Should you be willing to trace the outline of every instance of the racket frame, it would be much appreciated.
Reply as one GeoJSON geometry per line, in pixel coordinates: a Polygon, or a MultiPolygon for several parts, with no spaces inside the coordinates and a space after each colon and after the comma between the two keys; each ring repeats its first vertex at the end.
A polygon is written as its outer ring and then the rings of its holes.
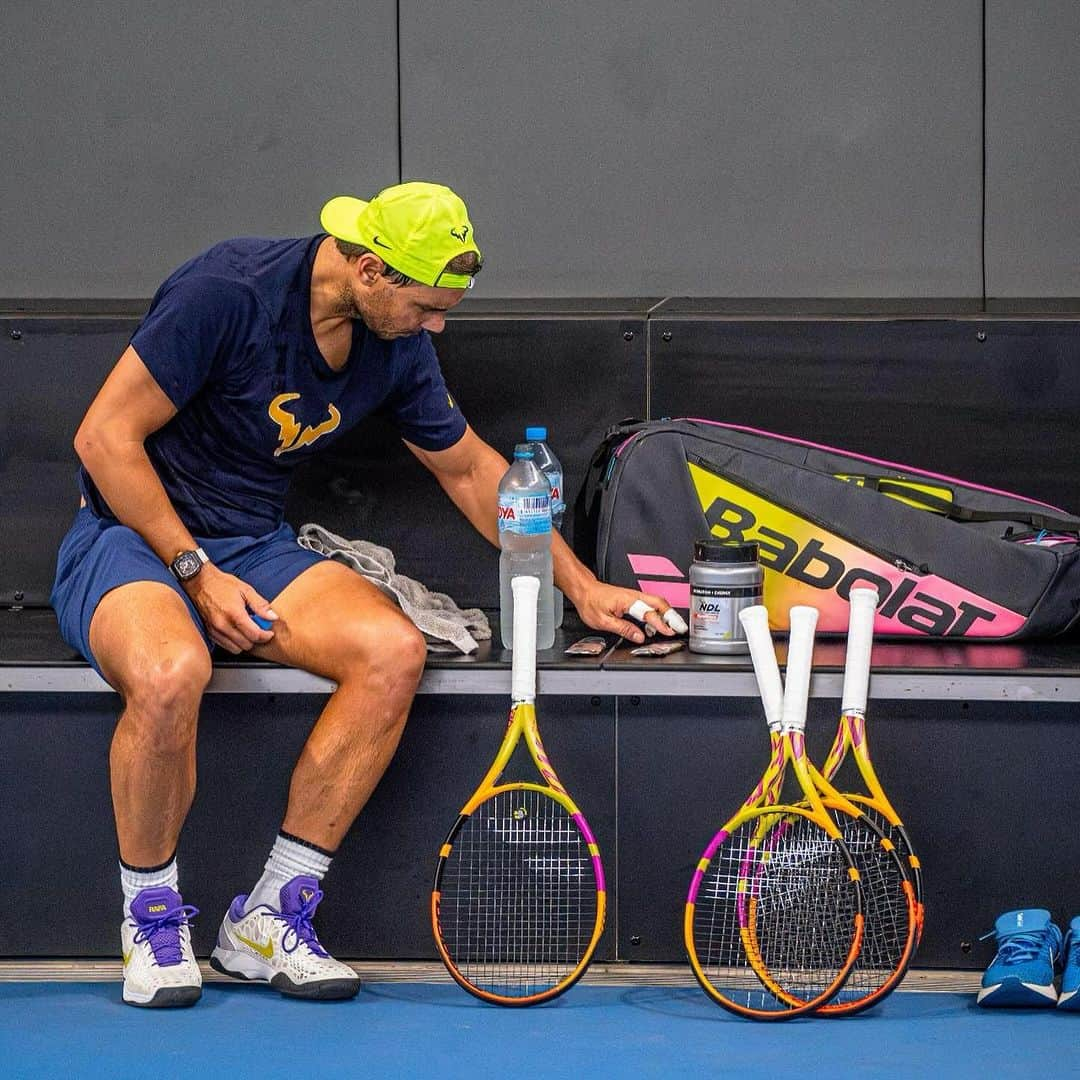
{"type": "MultiPolygon", "coordinates": [[[[835,1016],[852,1015],[871,1007],[890,993],[905,975],[916,950],[921,932],[921,910],[913,878],[895,844],[862,809],[861,800],[840,792],[831,782],[836,770],[830,774],[827,763],[824,776],[808,758],[805,780],[811,787],[806,788],[803,776],[798,777],[808,800],[819,799],[826,808],[863,821],[865,826],[877,839],[883,850],[889,853],[901,875],[907,911],[907,932],[896,963],[890,975],[871,992],[862,997],[825,1003],[816,1010],[818,1015],[835,1016]]],[[[877,592],[866,588],[851,589],[851,612],[842,691],[842,713],[849,716],[860,702],[864,710],[868,691],[873,621],[877,592]]],[[[876,788],[885,796],[878,783],[876,788]]],[[[873,929],[868,923],[867,933],[873,929]]]]}
{"type": "Polygon", "coordinates": [[[868,807],[881,815],[897,832],[906,850],[906,861],[915,894],[917,926],[916,947],[921,939],[924,925],[924,891],[921,862],[915,852],[903,821],[886,794],[870,758],[866,724],[874,619],[880,596],[876,589],[864,586],[851,589],[849,594],[850,614],[840,714],[836,735],[822,765],[821,774],[831,784],[850,752],[866,787],[867,794],[845,793],[847,798],[858,805],[868,807]]]}
{"type": "MultiPolygon", "coordinates": [[[[801,806],[813,809],[820,807],[862,821],[894,863],[901,876],[907,910],[907,933],[897,962],[888,978],[864,997],[835,1002],[825,1002],[815,1009],[818,1014],[829,1016],[851,1015],[874,1005],[895,988],[908,969],[921,933],[921,910],[911,877],[893,842],[862,809],[858,801],[838,791],[805,755],[802,741],[792,741],[789,756],[805,800],[801,806]],[[793,755],[797,752],[801,761],[796,765],[793,755]]],[[[769,632],[767,610],[762,606],[746,610],[742,616],[771,734],[775,733],[777,705],[781,683],[779,669],[769,632]]],[[[877,594],[868,589],[856,589],[851,592],[867,594],[855,597],[855,608],[861,621],[850,636],[846,659],[843,701],[865,702],[868,688],[870,648],[872,640],[873,601],[877,594]],[[866,609],[869,602],[869,622],[866,626],[866,609]]],[[[810,670],[803,668],[803,657],[794,657],[795,673],[792,677],[792,658],[789,653],[789,674],[787,688],[782,697],[783,709],[780,726],[787,732],[800,733],[799,722],[805,727],[805,704],[800,716],[788,705],[800,700],[788,698],[792,691],[802,695],[803,703],[808,700],[810,670]],[[793,688],[792,678],[800,683],[793,688]]],[[[816,624],[815,608],[797,608],[791,610],[793,644],[809,631],[794,628],[807,621],[816,624]]],[[[781,773],[774,778],[772,793],[774,801],[779,794],[785,776],[781,773]]],[[[869,896],[864,882],[864,920],[867,916],[865,903],[869,896]]]]}
{"type": "Polygon", "coordinates": [[[606,882],[598,845],[586,819],[559,779],[540,738],[535,709],[536,655],[536,615],[539,579],[518,576],[511,582],[515,601],[512,661],[512,703],[504,736],[494,760],[475,791],[465,803],[439,851],[430,903],[432,926],[437,949],[449,973],[463,989],[487,1002],[512,1007],[533,1005],[556,998],[576,983],[586,971],[603,931],[606,912],[606,882]],[[548,797],[560,804],[574,822],[586,843],[597,887],[595,921],[589,942],[576,967],[553,986],[534,994],[519,996],[501,995],[475,985],[460,970],[448,951],[441,934],[440,911],[442,877],[456,837],[472,813],[491,797],[514,791],[532,791],[548,797]],[[522,738],[538,772],[545,782],[514,781],[500,784],[499,780],[522,738]]]}
{"type": "MultiPolygon", "coordinates": [[[[704,992],[727,1010],[756,1020],[781,1021],[808,1013],[827,1003],[843,987],[859,956],[863,932],[863,909],[859,873],[836,824],[823,805],[810,778],[803,737],[817,610],[812,608],[792,609],[791,634],[796,668],[793,682],[790,656],[788,690],[782,687],[765,615],[766,647],[761,635],[748,633],[760,692],[770,731],[770,760],[759,783],[736,813],[711,840],[698,862],[689,887],[683,921],[684,942],[692,969],[704,992]],[[779,824],[798,816],[808,820],[822,830],[843,854],[854,890],[855,910],[851,947],[833,982],[818,996],[807,1000],[796,998],[779,985],[761,958],[752,930],[753,918],[739,928],[746,957],[764,988],[788,1009],[758,1010],[732,999],[711,982],[701,963],[694,938],[694,919],[697,895],[715,853],[731,833],[753,819],[760,821],[755,836],[759,845],[779,824]],[[807,807],[778,803],[788,766],[794,770],[808,801],[807,807]],[[762,663],[756,651],[767,647],[772,663],[762,663]]],[[[738,887],[742,895],[750,891],[749,879],[741,878],[738,887]]],[[[759,619],[748,610],[740,613],[740,618],[759,619]]]]}

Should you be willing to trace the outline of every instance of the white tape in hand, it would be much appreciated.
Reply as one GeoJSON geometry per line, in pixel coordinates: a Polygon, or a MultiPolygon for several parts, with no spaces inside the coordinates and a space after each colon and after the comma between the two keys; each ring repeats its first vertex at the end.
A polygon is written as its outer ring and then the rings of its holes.
{"type": "MultiPolygon", "coordinates": [[[[689,630],[686,622],[673,607],[663,614],[662,619],[675,633],[682,634],[689,630]]],[[[645,622],[645,617],[650,611],[655,613],[656,609],[644,601],[639,599],[632,604],[627,613],[631,617],[641,622],[645,622]]]]}

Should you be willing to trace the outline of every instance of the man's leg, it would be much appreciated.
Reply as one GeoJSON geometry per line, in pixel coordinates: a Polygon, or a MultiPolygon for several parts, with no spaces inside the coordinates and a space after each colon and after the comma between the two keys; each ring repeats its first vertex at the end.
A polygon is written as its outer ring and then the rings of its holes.
{"type": "Polygon", "coordinates": [[[120,693],[124,705],[110,751],[110,778],[121,858],[127,865],[156,866],[172,856],[195,792],[195,744],[199,704],[212,670],[210,654],[182,599],[171,588],[155,582],[135,582],[113,590],[103,597],[91,622],[89,643],[107,681],[120,693]]]}
{"type": "Polygon", "coordinates": [[[309,568],[271,600],[279,619],[274,625],[275,640],[254,650],[257,655],[324,676],[338,683],[303,748],[291,780],[286,815],[265,872],[250,896],[237,897],[224,921],[211,962],[217,969],[245,978],[266,980],[285,993],[322,998],[352,996],[360,986],[351,970],[331,959],[319,943],[310,922],[321,894],[318,885],[344,835],[380,780],[399,742],[425,662],[426,646],[423,636],[392,601],[348,567],[328,560],[309,568]]]}
{"type": "Polygon", "coordinates": [[[182,598],[168,585],[140,580],[111,590],[100,600],[90,625],[89,638],[93,654],[107,680],[121,695],[123,707],[110,750],[110,775],[125,898],[122,944],[125,963],[124,999],[133,1004],[159,1006],[190,1004],[199,997],[201,981],[191,950],[187,917],[195,910],[184,906],[178,891],[175,855],[179,834],[195,791],[195,741],[199,703],[211,673],[210,654],[182,598]]]}

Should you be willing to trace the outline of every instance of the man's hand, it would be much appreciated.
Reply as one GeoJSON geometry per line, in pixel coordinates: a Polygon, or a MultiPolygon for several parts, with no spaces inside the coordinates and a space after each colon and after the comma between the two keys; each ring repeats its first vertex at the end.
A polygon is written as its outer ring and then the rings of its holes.
{"type": "Polygon", "coordinates": [[[642,621],[664,636],[674,636],[675,632],[664,619],[665,613],[673,610],[668,602],[658,596],[607,584],[594,579],[575,600],[575,606],[581,619],[591,628],[616,633],[625,638],[639,644],[644,642],[645,636],[641,629],[625,617],[636,602],[641,601],[648,607],[642,621]]]}
{"type": "Polygon", "coordinates": [[[199,612],[213,641],[231,653],[236,654],[250,650],[253,646],[267,643],[273,639],[273,631],[261,629],[252,619],[251,612],[272,623],[278,617],[266,601],[248,584],[208,563],[195,578],[183,586],[199,612]]]}

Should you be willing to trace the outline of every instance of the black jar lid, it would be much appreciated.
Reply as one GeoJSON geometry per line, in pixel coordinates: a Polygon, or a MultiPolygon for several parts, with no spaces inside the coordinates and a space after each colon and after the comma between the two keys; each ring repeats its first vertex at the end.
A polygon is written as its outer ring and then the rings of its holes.
{"type": "Polygon", "coordinates": [[[700,562],[723,563],[753,563],[758,561],[758,542],[747,542],[725,541],[710,538],[694,542],[694,560],[700,562]]]}

